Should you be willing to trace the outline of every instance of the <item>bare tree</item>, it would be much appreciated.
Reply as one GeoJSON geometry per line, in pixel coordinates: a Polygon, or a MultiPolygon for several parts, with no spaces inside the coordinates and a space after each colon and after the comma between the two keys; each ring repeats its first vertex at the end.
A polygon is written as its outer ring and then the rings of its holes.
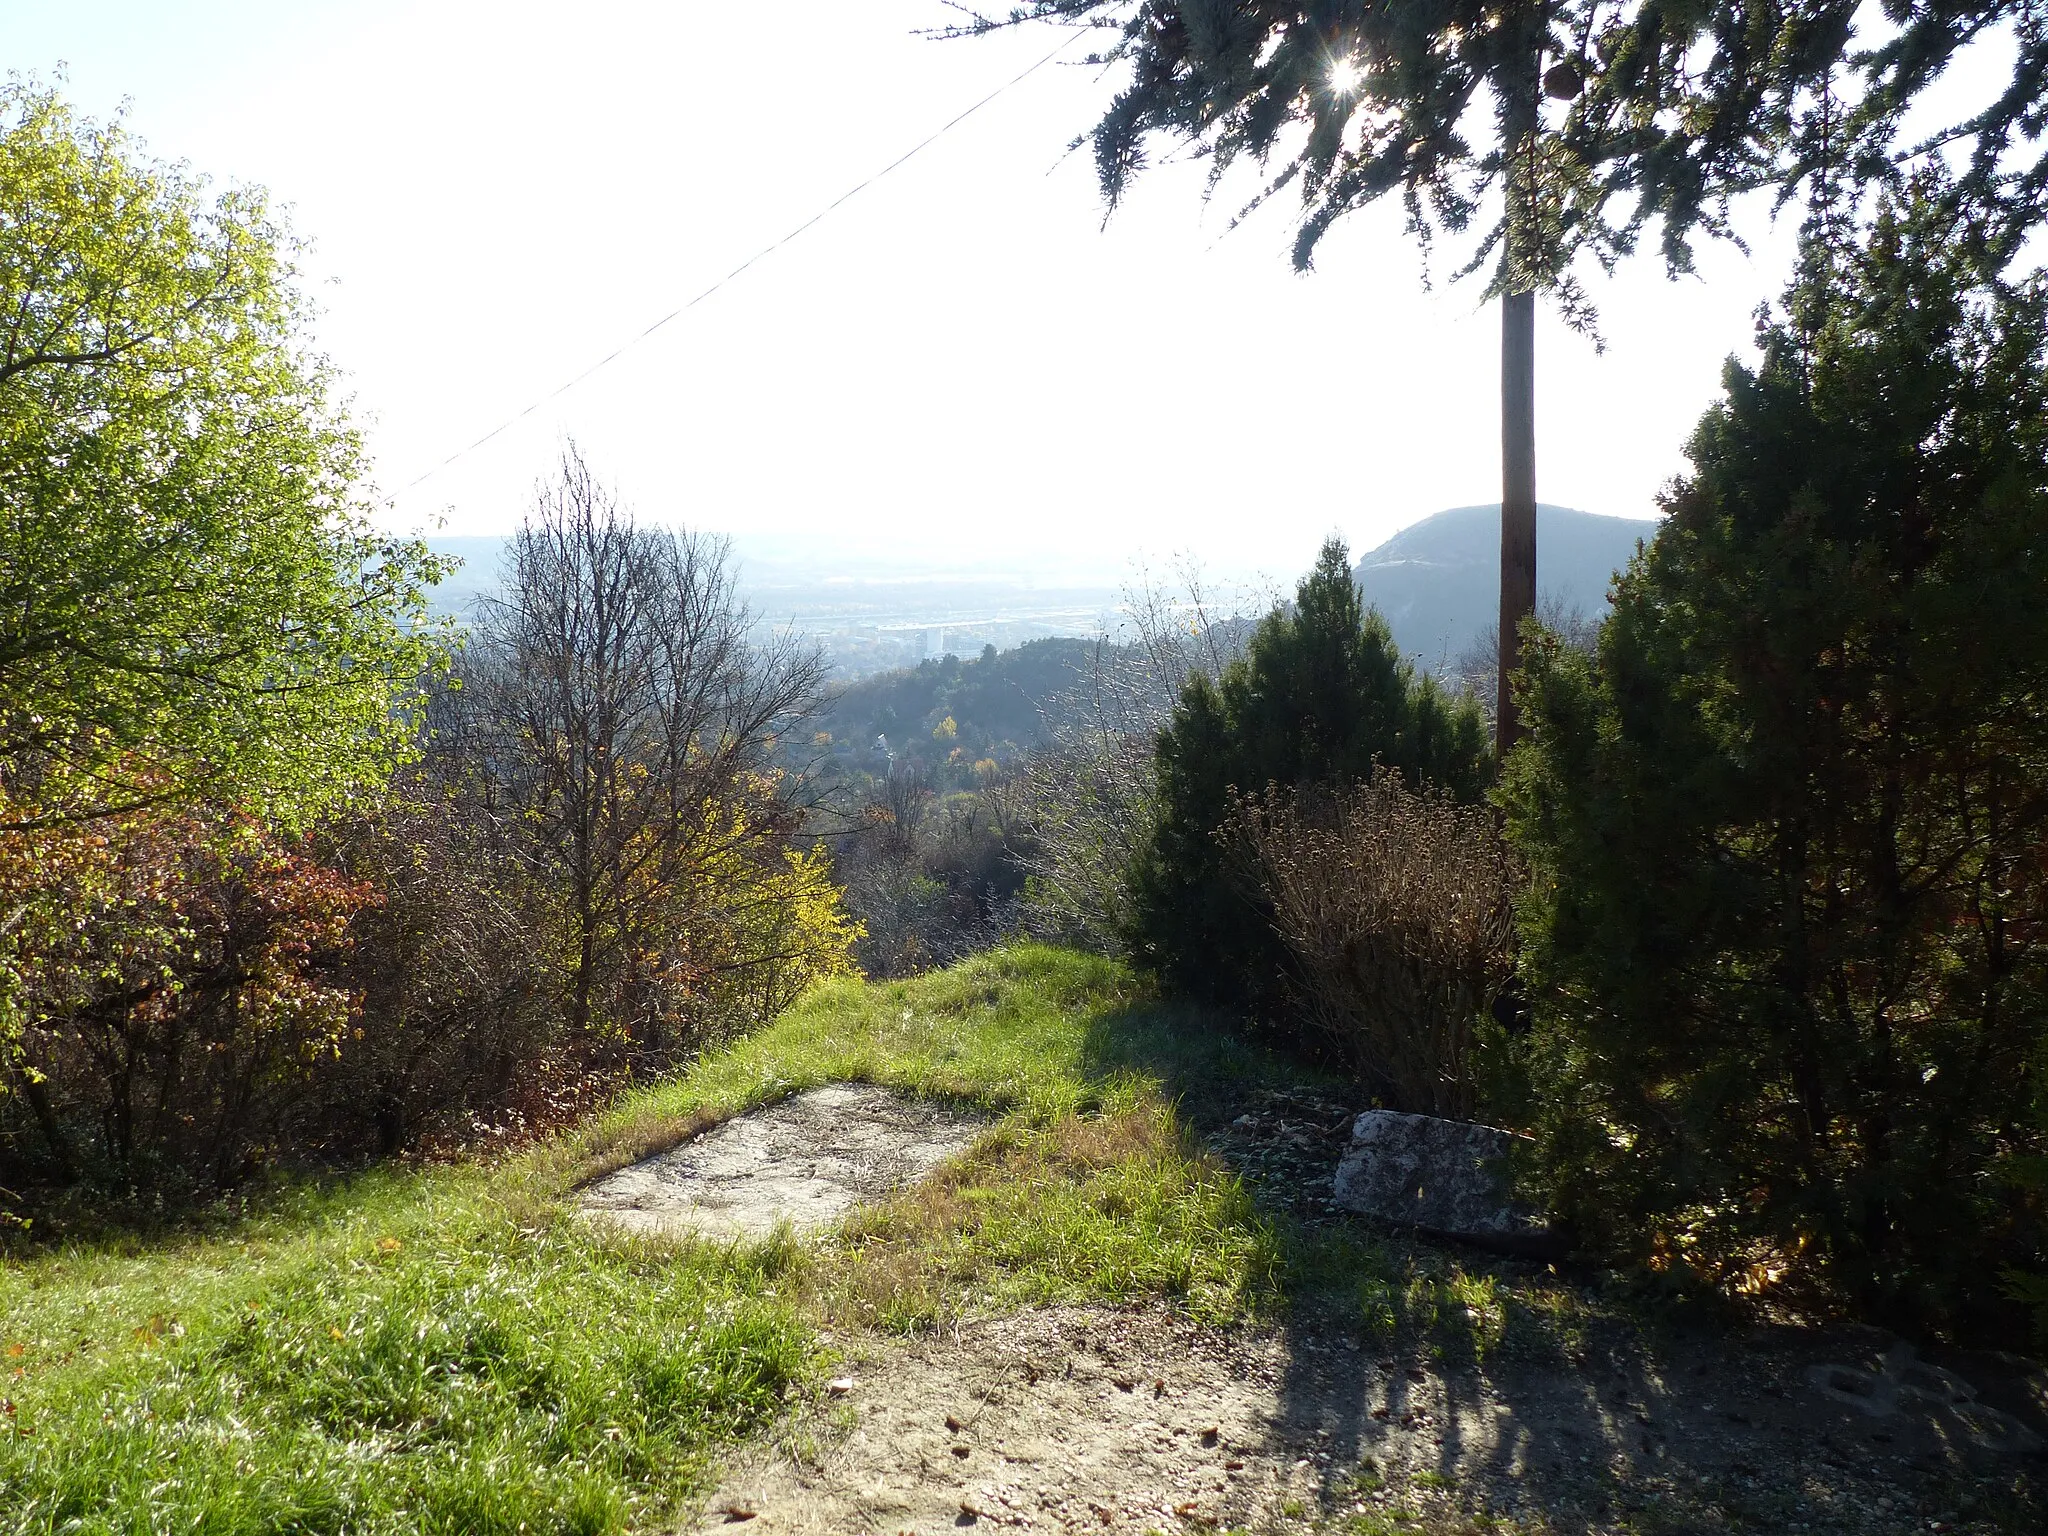
{"type": "MultiPolygon", "coordinates": [[[[1469,694],[1482,711],[1489,729],[1497,731],[1501,650],[1498,623],[1488,623],[1449,664],[1444,676],[1454,689],[1469,694]]],[[[1542,627],[1560,638],[1568,647],[1590,653],[1597,645],[1601,620],[1566,602],[1555,593],[1544,596],[1535,609],[1535,616],[1542,627]]]]}
{"type": "Polygon", "coordinates": [[[1028,837],[1023,861],[1032,877],[1032,918],[1055,935],[1114,951],[1126,926],[1129,872],[1151,836],[1156,798],[1155,743],[1189,679],[1198,672],[1214,679],[1243,648],[1253,622],[1241,617],[1244,594],[1219,595],[1206,585],[1197,566],[1182,560],[1167,583],[1143,571],[1124,595],[1126,639],[1098,638],[1088,669],[1042,712],[1054,744],[1035,758],[1014,792],[1014,816],[1028,837]]]}
{"type": "MultiPolygon", "coordinates": [[[[777,857],[803,813],[770,760],[775,740],[814,708],[826,676],[822,655],[788,635],[751,644],[752,617],[735,593],[727,543],[717,537],[643,527],[570,445],[554,477],[542,483],[508,556],[504,595],[481,604],[464,671],[490,733],[493,771],[531,828],[533,854],[565,884],[573,937],[571,1026],[590,1029],[599,987],[659,946],[655,928],[676,926],[675,897],[702,905],[750,899],[698,874],[734,857],[777,857]]],[[[745,915],[715,910],[697,915],[734,919],[745,915]]]]}

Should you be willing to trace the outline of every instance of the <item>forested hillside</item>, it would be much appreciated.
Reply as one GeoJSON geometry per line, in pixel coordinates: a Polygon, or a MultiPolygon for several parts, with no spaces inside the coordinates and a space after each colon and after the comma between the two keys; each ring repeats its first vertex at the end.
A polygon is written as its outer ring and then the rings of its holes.
{"type": "Polygon", "coordinates": [[[1000,653],[991,645],[971,659],[952,655],[864,679],[841,688],[820,711],[813,744],[846,771],[886,772],[891,763],[938,772],[990,759],[1005,765],[1049,740],[1048,721],[1072,714],[1075,691],[1086,683],[1103,649],[1103,642],[1049,637],[1000,653]]]}

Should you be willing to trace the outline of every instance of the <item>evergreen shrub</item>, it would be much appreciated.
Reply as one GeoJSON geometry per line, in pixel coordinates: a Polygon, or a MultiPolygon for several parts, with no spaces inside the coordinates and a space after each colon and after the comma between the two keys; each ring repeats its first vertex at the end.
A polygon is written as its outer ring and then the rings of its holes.
{"type": "Polygon", "coordinates": [[[2048,1006],[2048,285],[1999,281],[1943,208],[1938,186],[1882,213],[1865,248],[1813,249],[1786,306],[1760,327],[1760,364],[1735,363],[1688,447],[1694,471],[1666,492],[1667,524],[1622,577],[1595,658],[1539,644],[1525,683],[1532,740],[1514,754],[1502,786],[1513,838],[1533,875],[1520,913],[1535,1017],[1528,1056],[1533,1117],[1550,1197],[1598,1249],[1725,1285],[1846,1304],[1899,1325],[2013,1338],[2012,1277],[2044,1270],[2048,1238],[2042,1193],[2022,1176],[2042,1166],[2041,1080],[2048,1006]]]}
{"type": "Polygon", "coordinates": [[[1259,624],[1242,657],[1225,666],[1216,682],[1198,671],[1188,682],[1157,744],[1157,822],[1134,867],[1130,947],[1174,990],[1228,1004],[1265,1008],[1284,1006],[1285,950],[1274,928],[1271,904],[1258,887],[1233,871],[1231,854],[1218,834],[1231,812],[1233,794],[1259,794],[1269,786],[1350,785],[1370,779],[1376,765],[1398,770],[1409,783],[1435,785],[1463,802],[1477,801],[1490,780],[1490,748],[1480,713],[1469,700],[1451,698],[1402,659],[1381,616],[1365,607],[1350,575],[1347,549],[1332,538],[1300,586],[1292,609],[1276,609],[1259,624]]]}

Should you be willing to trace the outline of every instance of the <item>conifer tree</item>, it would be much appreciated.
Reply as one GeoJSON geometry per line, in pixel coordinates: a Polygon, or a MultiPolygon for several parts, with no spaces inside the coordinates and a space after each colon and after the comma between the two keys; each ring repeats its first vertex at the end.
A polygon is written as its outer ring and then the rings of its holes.
{"type": "Polygon", "coordinates": [[[1985,1331],[2001,1326],[2001,1267],[2048,1275],[2048,1218],[2018,1176],[2048,1165],[2040,1072],[2048,1057],[2048,545],[2048,280],[2002,281],[1980,232],[1957,220],[1952,186],[1930,176],[1879,218],[1866,248],[1809,249],[1800,282],[1764,333],[1760,366],[1728,365],[1725,399],[1702,420],[1658,537],[1621,577],[1595,660],[1550,645],[1531,658],[1525,705],[1532,735],[1506,769],[1510,830],[1533,874],[1523,914],[1525,969],[1534,1007],[1532,1113],[1554,1199],[1596,1247],[1724,1282],[1819,1286],[1901,1324],[1985,1331]]]}
{"type": "Polygon", "coordinates": [[[1193,674],[1158,744],[1159,820],[1151,843],[1133,871],[1135,924],[1132,947],[1179,990],[1233,1002],[1270,1002],[1283,957],[1268,916],[1232,877],[1215,834],[1230,813],[1232,791],[1255,795],[1268,787],[1368,780],[1376,764],[1396,769],[1411,783],[1433,783],[1468,801],[1478,798],[1490,776],[1484,729],[1475,706],[1451,700],[1401,658],[1380,615],[1364,606],[1350,575],[1346,546],[1334,538],[1324,544],[1314,570],[1298,585],[1293,611],[1275,610],[1260,623],[1243,657],[1226,667],[1214,685],[1204,673],[1193,674]]]}
{"type": "MultiPolygon", "coordinates": [[[[1533,295],[1548,293],[1575,325],[1590,323],[1590,304],[1574,273],[1582,257],[1609,268],[1654,228],[1669,269],[1688,270],[1695,236],[1728,233],[1730,197],[1773,185],[1789,200],[1822,175],[1866,183],[1895,175],[1901,117],[1965,46],[2030,11],[2015,0],[1933,0],[1914,7],[1881,39],[1858,38],[1850,0],[1782,0],[1675,7],[1652,0],[1431,0],[1394,6],[1367,0],[1027,0],[1002,19],[980,19],[963,32],[1039,20],[1100,30],[1098,62],[1122,66],[1123,85],[1090,135],[1105,201],[1114,210],[1162,135],[1209,158],[1218,176],[1248,158],[1268,173],[1255,202],[1293,188],[1301,200],[1293,262],[1306,270],[1323,235],[1344,216],[1398,193],[1412,234],[1426,247],[1447,234],[1473,237],[1466,273],[1489,269],[1488,292],[1502,300],[1503,507],[1499,745],[1516,735],[1509,681],[1536,593],[1533,392],[1533,295]]],[[[2038,137],[2041,82],[2048,77],[2048,31],[2033,23],[2017,28],[2010,86],[1983,110],[1929,141],[1969,148],[1969,171],[1955,189],[2014,227],[2033,221],[2048,190],[2044,161],[2016,164],[2038,137]]]]}

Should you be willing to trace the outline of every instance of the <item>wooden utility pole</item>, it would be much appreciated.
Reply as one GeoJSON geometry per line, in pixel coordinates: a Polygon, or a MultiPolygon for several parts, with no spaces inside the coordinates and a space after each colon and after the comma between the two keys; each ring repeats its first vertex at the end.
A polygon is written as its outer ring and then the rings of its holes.
{"type": "Polygon", "coordinates": [[[1521,735],[1512,695],[1512,676],[1520,661],[1520,623],[1535,610],[1537,549],[1534,408],[1534,292],[1521,292],[1502,297],[1501,406],[1502,454],[1501,549],[1496,751],[1503,757],[1521,735]]]}
{"type": "Polygon", "coordinates": [[[1503,759],[1521,734],[1512,696],[1512,679],[1520,663],[1520,625],[1535,610],[1537,541],[1535,471],[1533,245],[1536,237],[1535,158],[1547,7],[1539,3],[1527,7],[1528,72],[1526,86],[1508,102],[1504,136],[1509,156],[1504,179],[1506,226],[1503,259],[1510,290],[1502,296],[1501,409],[1502,443],[1501,568],[1495,751],[1503,759]]]}

